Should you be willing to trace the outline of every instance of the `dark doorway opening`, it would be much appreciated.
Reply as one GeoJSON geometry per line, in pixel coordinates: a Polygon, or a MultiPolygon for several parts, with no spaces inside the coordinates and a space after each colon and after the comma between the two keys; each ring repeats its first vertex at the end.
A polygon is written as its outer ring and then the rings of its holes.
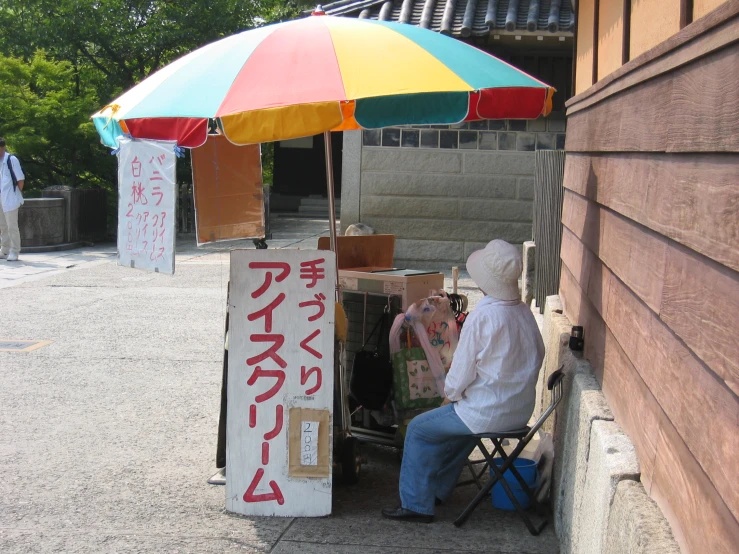
{"type": "MultiPolygon", "coordinates": [[[[299,206],[299,198],[318,197],[327,198],[325,150],[323,134],[316,136],[274,143],[274,154],[273,183],[272,194],[285,202],[286,208],[291,205],[299,206]]],[[[331,133],[333,160],[333,169],[335,184],[335,198],[340,199],[341,194],[343,132],[331,133]]]]}

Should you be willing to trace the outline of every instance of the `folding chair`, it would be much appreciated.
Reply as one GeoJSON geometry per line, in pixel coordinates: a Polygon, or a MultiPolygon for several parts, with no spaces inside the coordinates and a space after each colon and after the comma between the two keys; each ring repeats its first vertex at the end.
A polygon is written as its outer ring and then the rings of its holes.
{"type": "MultiPolygon", "coordinates": [[[[477,446],[484,456],[487,463],[494,475],[483,485],[474,499],[464,510],[454,522],[455,526],[460,527],[465,523],[471,513],[490,492],[496,483],[500,482],[516,511],[520,515],[531,534],[537,536],[548,522],[547,517],[537,528],[521,506],[503,475],[509,469],[531,501],[531,505],[536,508],[540,507],[534,493],[526,483],[514,465],[515,461],[550,415],[554,412],[562,397],[562,382],[564,375],[561,367],[548,378],[547,387],[551,392],[551,398],[550,405],[532,427],[526,427],[515,431],[486,433],[473,435],[477,446]],[[514,450],[508,455],[503,448],[504,439],[518,439],[518,443],[514,450]],[[491,439],[493,446],[493,453],[489,452],[482,439],[491,439]],[[502,462],[499,466],[494,462],[494,453],[499,454],[502,462]]],[[[476,474],[473,467],[469,464],[474,480],[480,487],[480,475],[476,474]]]]}
{"type": "MultiPolygon", "coordinates": [[[[455,487],[456,488],[466,486],[474,483],[478,489],[482,489],[483,485],[484,477],[488,470],[489,465],[488,460],[483,457],[482,459],[476,460],[467,459],[466,466],[471,476],[471,478],[467,480],[458,482],[455,487]],[[479,465],[483,465],[480,470],[474,468],[479,465]]],[[[502,446],[507,446],[506,440],[502,441],[502,446]]],[[[471,456],[477,446],[475,446],[470,456],[471,456]]]]}
{"type": "Polygon", "coordinates": [[[482,482],[482,478],[487,470],[488,464],[487,459],[477,460],[466,460],[466,465],[472,478],[470,479],[456,483],[456,487],[460,487],[472,484],[474,483],[478,489],[482,489],[483,485],[482,482]],[[479,470],[475,470],[475,466],[483,463],[483,468],[479,470]]]}

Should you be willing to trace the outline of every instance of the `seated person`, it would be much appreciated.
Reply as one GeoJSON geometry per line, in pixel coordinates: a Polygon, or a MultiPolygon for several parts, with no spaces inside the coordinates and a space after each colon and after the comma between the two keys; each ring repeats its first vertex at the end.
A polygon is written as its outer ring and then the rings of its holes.
{"type": "Polygon", "coordinates": [[[430,523],[433,519],[435,504],[448,499],[475,444],[470,434],[516,430],[526,426],[534,409],[537,378],[544,354],[544,347],[540,332],[530,308],[519,299],[518,279],[522,271],[522,258],[518,249],[502,240],[493,240],[486,247],[471,254],[467,261],[467,271],[486,296],[480,301],[465,322],[453,361],[445,382],[445,400],[442,406],[418,416],[411,421],[406,434],[399,486],[401,504],[399,508],[383,509],[382,513],[386,518],[430,523]]]}

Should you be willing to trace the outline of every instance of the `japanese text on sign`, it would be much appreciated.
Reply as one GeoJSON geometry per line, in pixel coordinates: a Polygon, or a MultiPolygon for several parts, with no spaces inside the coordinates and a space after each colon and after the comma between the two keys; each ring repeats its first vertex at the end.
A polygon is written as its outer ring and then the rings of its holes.
{"type": "Polygon", "coordinates": [[[312,479],[298,478],[288,472],[288,458],[291,447],[300,450],[300,465],[319,466],[319,434],[331,432],[316,421],[300,422],[300,432],[294,445],[288,439],[290,408],[308,408],[330,412],[333,405],[333,382],[335,257],[333,253],[290,250],[234,250],[231,257],[231,278],[227,439],[228,451],[227,510],[248,515],[318,516],[331,513],[331,496],[324,491],[315,499],[313,492],[318,485],[330,487],[330,472],[312,479]]]}
{"type": "Polygon", "coordinates": [[[176,157],[174,151],[175,142],[135,140],[121,137],[120,142],[118,178],[119,183],[118,238],[118,263],[125,266],[170,274],[174,273],[174,229],[176,189],[175,182],[176,157]]]}

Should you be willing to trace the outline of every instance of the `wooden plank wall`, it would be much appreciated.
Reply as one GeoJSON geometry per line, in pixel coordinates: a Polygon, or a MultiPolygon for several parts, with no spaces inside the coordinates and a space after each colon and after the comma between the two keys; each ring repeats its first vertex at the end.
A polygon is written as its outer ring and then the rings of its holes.
{"type": "Polygon", "coordinates": [[[668,518],[685,553],[736,552],[739,537],[739,253],[739,2],[728,2],[569,102],[564,185],[561,294],[567,317],[585,328],[585,354],[593,365],[618,422],[634,441],[642,468],[642,482],[668,518]]]}

